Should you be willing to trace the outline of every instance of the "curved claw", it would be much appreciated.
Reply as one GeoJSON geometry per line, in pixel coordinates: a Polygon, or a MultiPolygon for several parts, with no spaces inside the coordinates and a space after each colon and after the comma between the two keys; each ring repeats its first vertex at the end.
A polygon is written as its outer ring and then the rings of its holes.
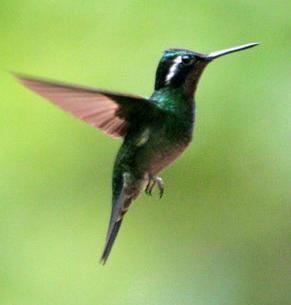
{"type": "Polygon", "coordinates": [[[164,193],[164,183],[161,177],[156,177],[156,182],[160,192],[160,197],[161,199],[164,193]]]}
{"type": "Polygon", "coordinates": [[[163,181],[161,177],[151,177],[146,187],[145,191],[147,195],[152,195],[152,192],[155,186],[157,185],[159,189],[160,193],[160,197],[161,199],[164,193],[164,185],[163,181]]]}
{"type": "Polygon", "coordinates": [[[152,195],[152,191],[156,183],[153,179],[150,179],[146,187],[145,192],[146,194],[151,196],[152,195]]]}

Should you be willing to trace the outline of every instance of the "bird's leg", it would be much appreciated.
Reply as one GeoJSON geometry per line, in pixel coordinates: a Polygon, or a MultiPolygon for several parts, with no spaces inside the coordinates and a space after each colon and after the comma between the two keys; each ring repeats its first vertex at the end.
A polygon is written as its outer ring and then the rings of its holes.
{"type": "Polygon", "coordinates": [[[151,192],[153,187],[155,183],[154,182],[151,178],[149,178],[148,183],[146,187],[145,192],[147,195],[151,195],[151,192]]]}
{"type": "Polygon", "coordinates": [[[156,185],[158,186],[160,193],[160,199],[163,195],[164,191],[164,184],[162,178],[157,176],[150,176],[149,179],[149,181],[146,187],[145,191],[147,195],[152,195],[152,191],[156,185]]]}

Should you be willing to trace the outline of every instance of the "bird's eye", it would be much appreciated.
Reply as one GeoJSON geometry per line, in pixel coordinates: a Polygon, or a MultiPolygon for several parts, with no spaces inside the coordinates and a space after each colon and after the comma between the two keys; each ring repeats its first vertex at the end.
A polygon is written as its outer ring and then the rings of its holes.
{"type": "Polygon", "coordinates": [[[184,55],[186,56],[182,56],[182,63],[186,65],[188,65],[192,63],[193,62],[192,58],[188,57],[190,56],[184,55]]]}

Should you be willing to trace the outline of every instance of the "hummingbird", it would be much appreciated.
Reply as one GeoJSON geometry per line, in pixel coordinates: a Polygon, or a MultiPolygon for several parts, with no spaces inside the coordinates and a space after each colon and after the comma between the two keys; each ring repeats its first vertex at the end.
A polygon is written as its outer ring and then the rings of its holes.
{"type": "Polygon", "coordinates": [[[208,64],[219,57],[256,46],[259,43],[250,43],[240,46],[204,54],[185,49],[172,48],[165,50],[159,62],[156,72],[154,90],[153,94],[148,98],[135,95],[119,93],[100,89],[41,79],[15,73],[16,78],[25,86],[73,115],[114,138],[123,138],[123,142],[117,154],[113,168],[112,189],[112,204],[110,220],[105,245],[101,259],[101,263],[105,264],[108,258],[117,235],[124,218],[131,204],[141,192],[151,195],[154,188],[158,187],[161,198],[165,189],[163,179],[157,175],[175,160],[186,148],[191,143],[195,120],[195,93],[200,76],[208,64]]]}

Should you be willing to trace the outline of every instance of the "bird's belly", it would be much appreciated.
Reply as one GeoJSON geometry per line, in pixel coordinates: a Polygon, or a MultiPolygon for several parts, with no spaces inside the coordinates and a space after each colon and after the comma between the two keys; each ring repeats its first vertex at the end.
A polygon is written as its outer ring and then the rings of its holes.
{"type": "Polygon", "coordinates": [[[180,133],[176,135],[172,136],[167,133],[165,135],[162,130],[161,132],[153,133],[153,135],[150,135],[148,141],[141,148],[137,155],[137,160],[138,164],[143,164],[143,170],[151,175],[155,175],[169,165],[180,155],[181,155],[191,141],[192,133],[190,132],[184,133],[180,133]]]}
{"type": "Polygon", "coordinates": [[[150,163],[149,161],[149,165],[147,170],[149,174],[154,175],[158,174],[161,171],[169,165],[177,158],[181,155],[188,145],[188,144],[183,143],[183,145],[179,144],[173,144],[173,146],[163,148],[156,152],[152,157],[152,159],[150,163]]]}

